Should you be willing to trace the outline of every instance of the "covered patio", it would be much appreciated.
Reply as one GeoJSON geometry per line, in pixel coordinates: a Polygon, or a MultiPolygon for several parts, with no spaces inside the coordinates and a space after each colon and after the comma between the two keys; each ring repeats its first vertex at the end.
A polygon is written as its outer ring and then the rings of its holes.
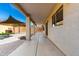
{"type": "MultiPolygon", "coordinates": [[[[14,37],[10,37],[10,40],[14,39],[11,43],[9,40],[9,43],[7,43],[0,45],[3,47],[1,48],[0,49],[3,49],[0,51],[5,53],[0,53],[1,55],[16,56],[64,56],[66,55],[53,41],[48,38],[48,37],[52,37],[51,36],[54,38],[51,34],[50,33],[52,29],[49,28],[53,26],[49,23],[47,22],[49,22],[48,18],[49,20],[51,15],[51,19],[52,17],[51,13],[52,14],[56,13],[55,12],[55,11],[52,12],[53,9],[56,9],[57,12],[58,9],[56,8],[58,8],[63,5],[61,4],[48,3],[47,5],[47,3],[43,4],[39,3],[41,4],[30,4],[24,3],[26,4],[22,3],[14,3],[16,4],[11,4],[14,6],[20,10],[18,11],[22,11],[20,12],[24,14],[22,15],[25,15],[26,24],[23,24],[23,23],[16,20],[15,21],[11,20],[9,22],[9,20],[2,22],[3,24],[7,23],[12,25],[10,26],[13,26],[12,24],[16,23],[14,24],[18,23],[22,26],[26,26],[26,29],[24,33],[19,33],[11,35],[14,37]],[[27,39],[25,40],[20,40],[20,36],[21,38],[23,36],[27,39]],[[33,24],[31,25],[30,23],[32,22],[33,24]],[[10,53],[7,54],[8,51],[9,53],[10,51],[10,53]],[[16,43],[13,42],[18,42],[16,43]],[[7,48],[4,47],[6,46],[7,48]],[[4,50],[7,50],[7,52],[6,51],[4,50]],[[59,4],[59,7],[58,6],[59,4]],[[7,49],[8,47],[8,50],[7,49]]],[[[14,31],[15,33],[15,31],[14,27],[13,27],[14,31]]],[[[11,19],[13,18],[11,17],[10,17],[11,19]]],[[[20,27],[17,28],[20,29],[20,27]]],[[[17,31],[20,32],[20,31],[21,30],[17,31]]],[[[59,12],[58,14],[60,15],[59,12]]],[[[7,39],[9,39],[8,37],[7,39]]]]}

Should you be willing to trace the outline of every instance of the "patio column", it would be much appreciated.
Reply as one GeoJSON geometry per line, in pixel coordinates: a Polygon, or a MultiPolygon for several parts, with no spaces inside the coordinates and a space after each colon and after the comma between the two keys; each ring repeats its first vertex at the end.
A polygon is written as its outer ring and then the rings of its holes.
{"type": "Polygon", "coordinates": [[[27,40],[31,40],[31,32],[30,21],[30,17],[27,17],[26,26],[26,38],[27,40]]]}
{"type": "Polygon", "coordinates": [[[35,27],[34,23],[31,27],[31,35],[34,35],[35,33],[35,29],[34,25],[35,27]]]}
{"type": "Polygon", "coordinates": [[[35,33],[35,24],[33,25],[34,29],[34,35],[35,33]]]}

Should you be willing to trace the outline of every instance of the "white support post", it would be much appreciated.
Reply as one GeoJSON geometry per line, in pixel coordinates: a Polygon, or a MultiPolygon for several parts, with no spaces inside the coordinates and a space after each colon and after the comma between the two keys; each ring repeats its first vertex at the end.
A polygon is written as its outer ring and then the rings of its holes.
{"type": "Polygon", "coordinates": [[[34,35],[35,33],[35,23],[34,25],[34,35]]]}
{"type": "Polygon", "coordinates": [[[26,26],[26,40],[31,40],[31,32],[30,21],[30,17],[27,17],[26,26]]]}

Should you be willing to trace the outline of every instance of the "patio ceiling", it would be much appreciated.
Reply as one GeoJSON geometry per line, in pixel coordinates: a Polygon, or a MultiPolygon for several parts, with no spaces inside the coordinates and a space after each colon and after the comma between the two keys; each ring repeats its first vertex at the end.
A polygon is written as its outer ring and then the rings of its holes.
{"type": "Polygon", "coordinates": [[[29,16],[31,17],[34,22],[35,20],[35,23],[39,24],[43,23],[43,22],[49,15],[54,7],[55,4],[53,3],[20,3],[20,5],[25,11],[26,12],[31,15],[29,16]]]}

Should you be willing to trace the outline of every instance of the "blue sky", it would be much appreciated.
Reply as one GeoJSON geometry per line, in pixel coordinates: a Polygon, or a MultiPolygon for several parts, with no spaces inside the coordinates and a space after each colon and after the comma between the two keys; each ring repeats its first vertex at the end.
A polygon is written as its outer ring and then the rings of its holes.
{"type": "Polygon", "coordinates": [[[9,16],[11,16],[18,20],[20,20],[22,22],[26,22],[26,18],[24,14],[20,11],[18,11],[20,10],[16,8],[16,7],[9,3],[0,3],[0,20],[7,20],[9,16]]]}

